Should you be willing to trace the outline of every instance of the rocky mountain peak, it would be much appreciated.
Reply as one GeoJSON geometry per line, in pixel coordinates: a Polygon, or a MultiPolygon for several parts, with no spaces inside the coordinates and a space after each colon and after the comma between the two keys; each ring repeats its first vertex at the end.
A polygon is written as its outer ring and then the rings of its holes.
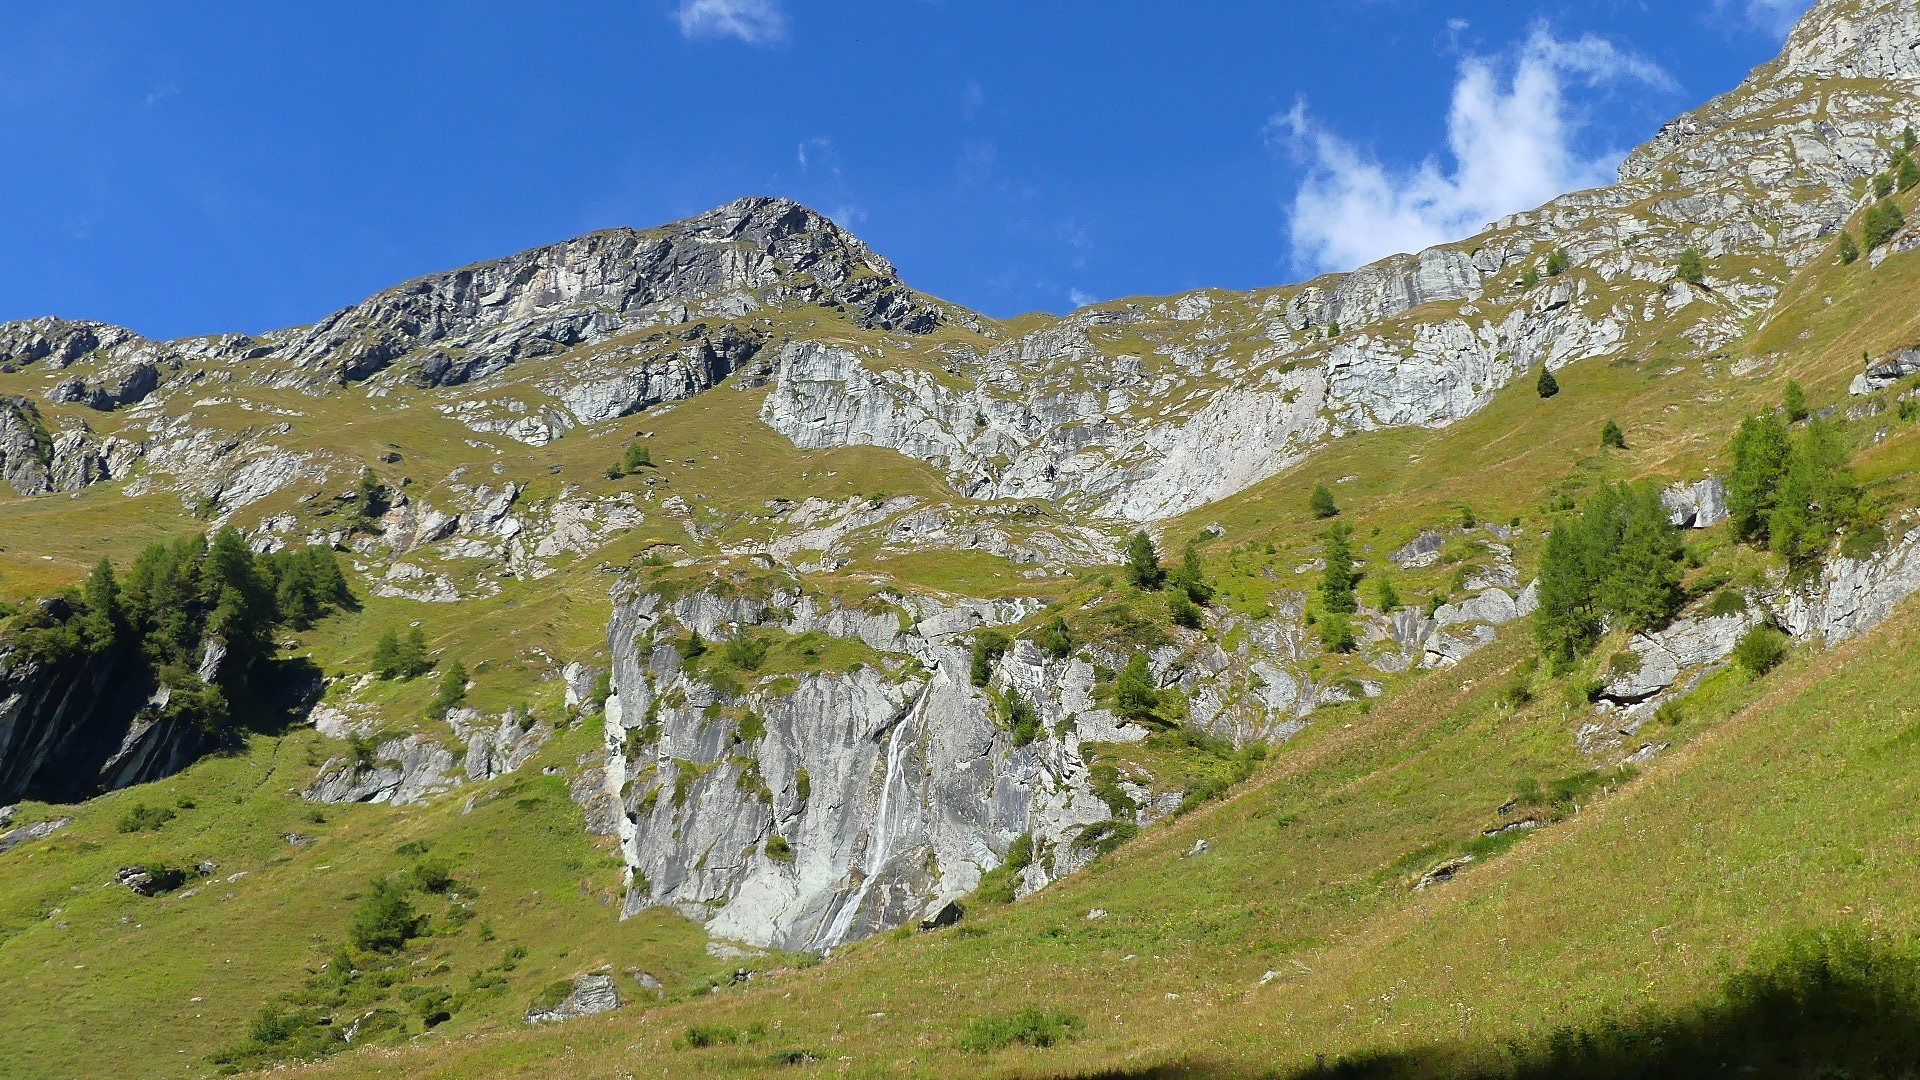
{"type": "Polygon", "coordinates": [[[889,262],[827,218],[787,198],[749,197],[682,221],[650,229],[610,229],[403,283],[305,328],[284,333],[284,354],[316,384],[357,382],[413,357],[413,381],[422,385],[453,385],[493,373],[521,359],[543,356],[643,330],[706,318],[737,319],[762,311],[818,306],[842,310],[860,326],[925,334],[943,321],[946,309],[905,287],[889,262]]]}

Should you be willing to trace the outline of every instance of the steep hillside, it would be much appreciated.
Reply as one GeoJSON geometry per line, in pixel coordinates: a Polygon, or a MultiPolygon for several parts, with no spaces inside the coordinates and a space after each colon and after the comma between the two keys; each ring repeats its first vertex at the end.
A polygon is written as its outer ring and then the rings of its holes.
{"type": "Polygon", "coordinates": [[[113,326],[48,318],[0,326],[0,755],[0,878],[0,995],[76,1004],[0,1015],[0,1049],[28,1075],[201,1075],[328,1057],[322,1072],[456,1076],[779,1068],[875,1075],[1145,1075],[1162,1066],[1244,1075],[1379,1052],[1382,1075],[1440,1075],[1616,1010],[1689,1017],[1766,932],[1859,923],[1905,935],[1899,716],[1920,560],[1920,186],[1906,186],[1920,101],[1920,12],[1896,0],[1822,0],[1773,62],[1628,156],[1617,183],[1499,221],[1477,237],[1294,287],[1133,299],[1004,323],[917,293],[855,236],[788,199],[751,198],[657,229],[608,231],[399,285],[304,328],[161,343],[113,326]],[[1569,599],[1567,545],[1607,513],[1644,572],[1569,599]],[[1729,440],[1753,416],[1782,447],[1772,474],[1729,440]],[[1615,601],[1651,582],[1659,611],[1615,601]]]}

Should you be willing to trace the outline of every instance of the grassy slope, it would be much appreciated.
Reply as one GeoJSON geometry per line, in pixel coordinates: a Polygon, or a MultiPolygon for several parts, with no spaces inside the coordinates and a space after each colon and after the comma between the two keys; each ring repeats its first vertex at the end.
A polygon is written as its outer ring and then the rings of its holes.
{"type": "MultiPolygon", "coordinates": [[[[1570,747],[1573,722],[1555,698],[1511,717],[1492,705],[1493,689],[1522,648],[1515,640],[1370,711],[1332,709],[1290,745],[1247,796],[1205,810],[1013,908],[972,917],[970,930],[862,947],[823,969],[784,976],[772,986],[541,1032],[504,1034],[466,1048],[340,1062],[346,1072],[575,1072],[586,1055],[635,1060],[669,1051],[672,1037],[694,1019],[779,1025],[763,1043],[666,1057],[672,1071],[761,1063],[774,1047],[800,1045],[872,1075],[979,1068],[951,1055],[957,1020],[1057,996],[1091,1020],[1088,1036],[1068,1051],[1005,1053],[993,1067],[1013,1072],[1198,1055],[1237,1062],[1264,1058],[1285,1023],[1335,1050],[1388,1035],[1411,1004],[1397,992],[1389,1020],[1355,1019],[1405,965],[1443,969],[1469,1003],[1479,1023],[1536,1024],[1569,999],[1549,986],[1516,1008],[1495,964],[1475,976],[1433,920],[1498,881],[1599,827],[1601,810],[1521,842],[1520,852],[1410,903],[1406,881],[1489,827],[1520,776],[1553,779],[1585,768],[1570,747]],[[1177,858],[1200,835],[1216,847],[1203,861],[1177,858]],[[1285,972],[1285,985],[1244,995],[1268,969],[1285,972]]],[[[296,985],[342,931],[352,895],[370,874],[404,866],[395,846],[427,839],[477,885],[499,941],[482,944],[476,929],[435,943],[459,977],[493,963],[509,942],[535,950],[506,993],[457,1016],[446,1037],[516,1027],[532,988],[605,962],[646,967],[679,988],[699,988],[714,971],[693,925],[661,912],[620,924],[604,908],[618,869],[540,767],[571,764],[596,736],[569,731],[521,774],[413,809],[331,807],[317,826],[294,794],[338,745],[305,731],[78,808],[79,824],[49,841],[0,857],[34,872],[0,874],[0,991],[13,1000],[48,991],[77,1003],[60,1012],[0,1017],[0,1045],[23,1050],[32,1076],[104,1069],[193,1073],[263,1000],[296,985]],[[249,876],[188,899],[144,900],[103,883],[123,864],[208,858],[249,876]],[[119,835],[112,822],[133,801],[170,805],[183,796],[196,804],[157,834],[119,835]],[[539,791],[459,814],[467,795],[543,783],[539,791]],[[293,828],[321,838],[312,848],[291,848],[278,837],[293,828]]],[[[1490,520],[1532,516],[1551,485],[1568,474],[1698,476],[1739,414],[1775,400],[1783,376],[1800,377],[1817,406],[1838,400],[1863,348],[1878,352],[1920,336],[1920,255],[1905,255],[1879,269],[1812,267],[1789,291],[1796,301],[1740,354],[1779,354],[1770,366],[1736,378],[1729,358],[1655,363],[1671,346],[1647,342],[1638,363],[1574,365],[1549,403],[1516,384],[1482,413],[1444,430],[1357,434],[1245,493],[1172,524],[1175,540],[1218,520],[1228,535],[1207,549],[1216,570],[1226,547],[1241,549],[1235,590],[1255,592],[1311,554],[1315,529],[1303,506],[1313,483],[1331,483],[1377,565],[1383,552],[1468,505],[1490,520]],[[1609,416],[1627,427],[1630,450],[1601,454],[1598,427],[1609,416]]],[[[908,493],[946,497],[941,480],[925,465],[869,448],[798,454],[753,418],[761,393],[724,388],[654,415],[617,420],[537,449],[498,440],[500,456],[470,447],[451,422],[343,399],[287,398],[310,414],[283,440],[368,458],[392,446],[406,457],[390,479],[476,465],[466,480],[530,479],[529,500],[573,483],[598,494],[632,487],[599,475],[633,433],[649,429],[665,488],[711,508],[727,542],[751,541],[765,500],[908,493]]],[[[456,608],[383,600],[318,627],[300,643],[332,674],[359,672],[379,628],[420,619],[436,647],[474,669],[476,705],[554,707],[553,665],[599,651],[609,576],[661,540],[701,549],[663,513],[542,582],[506,583],[497,599],[456,608]]],[[[111,484],[79,496],[0,502],[0,592],[21,597],[78,576],[103,551],[123,562],[148,540],[199,527],[171,496],[126,500],[111,484]]],[[[982,595],[1038,589],[1000,559],[866,558],[824,585],[857,593],[886,579],[982,595]]],[[[1909,504],[1920,430],[1887,416],[1892,434],[1862,457],[1864,471],[1909,504]]],[[[1661,963],[1643,950],[1556,967],[1545,927],[1528,958],[1558,984],[1617,989],[1622,966],[1661,963]]],[[[1601,808],[1631,805],[1710,758],[1685,748],[1601,808]]],[[[417,725],[426,681],[377,691],[395,726],[417,725]]],[[[1729,747],[1747,720],[1713,730],[1713,720],[1748,692],[1734,684],[1700,723],[1729,747]]],[[[1557,913],[1570,906],[1564,878],[1534,881],[1557,913]]],[[[1662,994],[1690,994],[1706,984],[1682,971],[1659,982],[1662,994]]],[[[1694,941],[1711,941],[1732,907],[1709,912],[1694,941]]],[[[1577,906],[1565,918],[1619,919],[1624,910],[1577,906]]],[[[1826,671],[1820,658],[1785,678],[1809,680],[1826,671]]],[[[1790,845],[1729,866],[1766,864],[1790,845]]]]}

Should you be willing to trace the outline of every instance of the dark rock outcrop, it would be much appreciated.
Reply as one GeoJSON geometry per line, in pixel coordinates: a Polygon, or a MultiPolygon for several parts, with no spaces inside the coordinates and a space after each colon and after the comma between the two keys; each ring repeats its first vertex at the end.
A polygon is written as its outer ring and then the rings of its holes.
{"type": "Polygon", "coordinates": [[[34,656],[15,644],[0,646],[0,802],[26,798],[65,803],[171,774],[191,763],[204,749],[204,735],[193,721],[167,717],[158,710],[164,694],[150,672],[129,650],[115,650],[52,663],[34,656]]]}

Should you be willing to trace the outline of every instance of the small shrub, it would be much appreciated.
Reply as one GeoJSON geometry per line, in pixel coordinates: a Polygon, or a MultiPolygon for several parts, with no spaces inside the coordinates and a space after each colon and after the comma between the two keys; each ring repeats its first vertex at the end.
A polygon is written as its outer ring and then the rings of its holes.
{"type": "Polygon", "coordinates": [[[1850,231],[1843,231],[1840,235],[1838,251],[1838,257],[1841,265],[1850,265],[1858,260],[1861,254],[1858,244],[1850,231]]]}
{"type": "Polygon", "coordinates": [[[1774,627],[1762,624],[1748,631],[1735,646],[1733,657],[1737,664],[1754,676],[1765,675],[1785,659],[1788,649],[1788,636],[1774,627]]]}
{"type": "Polygon", "coordinates": [[[355,948],[372,952],[396,952],[421,932],[423,919],[416,915],[405,887],[396,882],[381,879],[375,880],[357,904],[350,918],[349,939],[355,948]]]}
{"type": "Polygon", "coordinates": [[[413,886],[423,892],[437,895],[446,893],[452,889],[455,884],[450,865],[445,859],[422,859],[408,871],[408,879],[413,886]]]}
{"type": "Polygon", "coordinates": [[[1716,591],[1708,604],[1706,614],[1711,617],[1717,617],[1744,613],[1748,608],[1748,601],[1744,592],[1740,589],[1729,586],[1716,591]]]}
{"type": "Polygon", "coordinates": [[[116,830],[121,833],[130,833],[157,830],[177,816],[173,809],[162,807],[151,807],[143,803],[136,803],[117,820],[116,830]]]}
{"type": "Polygon", "coordinates": [[[794,850],[790,842],[785,837],[775,834],[769,836],[765,843],[765,851],[768,858],[778,862],[792,862],[794,858],[794,850]]]}
{"type": "Polygon", "coordinates": [[[1692,285],[1699,286],[1704,284],[1706,269],[1703,257],[1697,249],[1687,248],[1680,256],[1676,265],[1676,273],[1680,280],[1692,285]]]}
{"type": "Polygon", "coordinates": [[[970,665],[970,682],[977,687],[985,687],[991,680],[994,666],[1011,646],[1011,640],[1004,632],[993,629],[983,629],[975,632],[972,639],[970,665]]]}
{"type": "Polygon", "coordinates": [[[1897,204],[1884,198],[1867,212],[1863,225],[1863,246],[1870,251],[1890,241],[1905,223],[1904,215],[1897,204]]]}
{"type": "Polygon", "coordinates": [[[1036,633],[1035,642],[1043,651],[1056,660],[1065,658],[1073,653],[1074,643],[1070,629],[1063,616],[1055,616],[1036,633]]]}
{"type": "Polygon", "coordinates": [[[1340,512],[1332,493],[1323,483],[1315,487],[1309,499],[1309,508],[1316,519],[1325,519],[1337,516],[1340,512]]]}
{"type": "Polygon", "coordinates": [[[1012,903],[1016,898],[1016,891],[1020,875],[1031,863],[1033,855],[1031,833],[1023,833],[1011,842],[1004,860],[1001,864],[983,875],[975,894],[980,903],[993,904],[1012,903]]]}
{"type": "Polygon", "coordinates": [[[1350,617],[1343,613],[1326,613],[1319,619],[1317,628],[1323,644],[1330,653],[1348,654],[1354,652],[1357,647],[1357,641],[1350,617]]]}
{"type": "Polygon", "coordinates": [[[1538,378],[1536,382],[1536,390],[1539,397],[1543,399],[1548,399],[1554,397],[1560,392],[1560,388],[1552,372],[1543,364],[1538,378]]]}
{"type": "Polygon", "coordinates": [[[960,1048],[971,1053],[985,1053],[1018,1043],[1037,1048],[1047,1048],[1066,1043],[1079,1035],[1085,1026],[1084,1019],[1069,1011],[1027,1006],[1008,1014],[978,1018],[967,1023],[958,1039],[960,1048]]]}
{"type": "Polygon", "coordinates": [[[1564,249],[1557,248],[1549,254],[1546,266],[1548,276],[1556,277],[1564,273],[1571,268],[1571,258],[1564,249]]]}
{"type": "Polygon", "coordinates": [[[1203,623],[1200,609],[1190,598],[1186,591],[1170,591],[1168,595],[1169,616],[1174,625],[1189,629],[1199,629],[1203,623]]]}
{"type": "Polygon", "coordinates": [[[763,664],[772,644],[766,639],[751,637],[743,634],[727,640],[722,651],[723,660],[730,666],[742,671],[750,672],[758,670],[763,664]]]}
{"type": "Polygon", "coordinates": [[[1602,447],[1624,449],[1626,445],[1623,431],[1615,421],[1609,419],[1604,423],[1601,431],[1600,442],[1602,447]]]}

